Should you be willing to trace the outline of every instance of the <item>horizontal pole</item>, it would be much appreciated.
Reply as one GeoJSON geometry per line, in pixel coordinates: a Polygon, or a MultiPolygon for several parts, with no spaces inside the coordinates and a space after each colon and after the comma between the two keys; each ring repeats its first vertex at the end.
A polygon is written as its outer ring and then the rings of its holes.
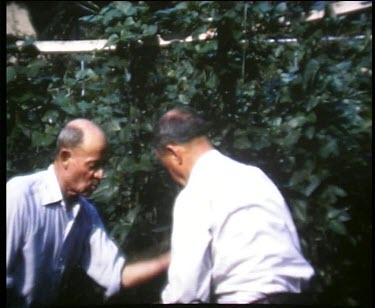
{"type": "MultiPolygon", "coordinates": [[[[101,39],[97,40],[86,40],[64,41],[36,41],[32,43],[40,52],[45,53],[73,53],[86,52],[90,52],[98,50],[115,50],[116,46],[114,45],[110,46],[106,46],[109,40],[106,39],[101,39]]],[[[23,41],[17,41],[16,44],[17,47],[21,48],[28,44],[23,41]]]]}
{"type": "MultiPolygon", "coordinates": [[[[356,12],[360,10],[366,9],[373,6],[371,1],[339,1],[331,4],[334,14],[339,15],[347,14],[356,12]]],[[[311,15],[305,20],[307,21],[312,21],[317,20],[323,18],[325,14],[324,10],[319,10],[321,11],[312,11],[311,15]]]]}
{"type": "MultiPolygon", "coordinates": [[[[335,41],[354,40],[364,39],[367,37],[364,35],[358,35],[353,37],[349,37],[339,36],[341,37],[333,36],[326,36],[321,38],[321,41],[335,41]]],[[[298,39],[296,38],[281,38],[279,39],[267,39],[264,41],[271,43],[298,43],[298,39]]],[[[372,35],[368,38],[372,39],[372,35]]],[[[245,41],[246,40],[241,41],[244,43],[245,41]]]]}
{"type": "MultiPolygon", "coordinates": [[[[42,53],[85,53],[99,51],[103,50],[107,51],[116,50],[116,45],[107,45],[108,41],[107,39],[98,39],[96,40],[85,40],[63,41],[36,41],[32,44],[42,53]]],[[[331,4],[335,14],[340,15],[354,12],[371,7],[372,5],[372,1],[340,1],[331,4]]],[[[203,41],[211,39],[217,36],[217,32],[216,29],[211,29],[195,37],[190,36],[180,39],[165,40],[159,35],[157,35],[157,44],[161,47],[166,47],[175,43],[188,43],[198,41],[203,41]]],[[[313,11],[311,15],[305,21],[313,21],[324,17],[324,11],[313,11]]],[[[282,38],[278,39],[268,39],[267,42],[277,42],[282,43],[297,42],[297,39],[293,38],[282,38]]],[[[340,40],[349,39],[351,38],[339,37],[326,37],[321,40],[340,40]]],[[[28,44],[23,41],[16,41],[16,47],[21,48],[28,44]]],[[[140,45],[142,45],[143,41],[139,41],[140,45]]],[[[361,38],[358,36],[354,38],[361,38]]]]}

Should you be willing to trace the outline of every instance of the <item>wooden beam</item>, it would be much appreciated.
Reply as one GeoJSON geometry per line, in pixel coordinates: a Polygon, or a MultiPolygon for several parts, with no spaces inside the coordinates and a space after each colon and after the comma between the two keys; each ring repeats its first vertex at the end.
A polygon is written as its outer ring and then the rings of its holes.
{"type": "MultiPolygon", "coordinates": [[[[334,14],[339,15],[354,13],[360,10],[366,9],[372,6],[372,2],[370,1],[339,1],[331,4],[334,14]]],[[[307,17],[306,21],[312,21],[317,20],[323,18],[325,13],[323,9],[319,11],[312,11],[308,18],[307,17]]]]}
{"type": "Polygon", "coordinates": [[[162,39],[160,35],[157,35],[158,42],[159,46],[168,46],[174,43],[188,43],[196,41],[203,41],[208,40],[214,38],[217,34],[216,29],[210,29],[203,33],[199,34],[196,38],[194,38],[191,36],[189,36],[183,39],[178,39],[166,40],[162,39]]]}
{"type": "MultiPolygon", "coordinates": [[[[83,53],[96,51],[101,50],[115,50],[116,46],[114,45],[110,46],[106,46],[108,40],[104,39],[97,40],[86,40],[64,41],[36,41],[32,44],[42,53],[78,53],[82,52],[83,53]]],[[[23,41],[17,41],[16,46],[20,48],[24,47],[27,44],[23,41]]]]}
{"type": "MultiPolygon", "coordinates": [[[[36,41],[33,43],[40,53],[85,53],[103,50],[108,51],[117,49],[115,45],[107,46],[108,40],[104,39],[100,39],[96,40],[87,40],[65,41],[36,41]]],[[[372,7],[372,1],[339,1],[331,4],[335,14],[339,15],[352,13],[372,7]]],[[[196,41],[205,41],[214,38],[217,34],[216,29],[211,29],[195,37],[189,36],[185,38],[168,40],[164,40],[160,35],[157,35],[157,44],[161,47],[166,47],[175,43],[188,43],[196,41]]],[[[307,17],[306,21],[310,22],[324,17],[324,10],[320,11],[314,11],[307,17]]],[[[17,41],[16,43],[17,47],[21,48],[27,44],[23,41],[17,41]]],[[[284,40],[295,40],[293,39],[279,39],[284,40]]],[[[143,42],[139,41],[141,45],[143,42]]]]}
{"type": "MultiPolygon", "coordinates": [[[[104,50],[116,50],[116,45],[107,46],[108,40],[106,39],[100,39],[98,40],[86,40],[64,41],[36,41],[32,44],[42,53],[84,53],[97,51],[104,50]]],[[[175,43],[188,43],[196,41],[202,41],[212,39],[216,34],[215,29],[211,29],[206,32],[199,35],[195,39],[191,36],[181,39],[164,40],[159,34],[157,36],[158,46],[165,47],[175,43]]],[[[24,41],[17,41],[16,45],[19,49],[27,45],[24,41]]],[[[143,43],[139,42],[141,44],[143,43]]]]}

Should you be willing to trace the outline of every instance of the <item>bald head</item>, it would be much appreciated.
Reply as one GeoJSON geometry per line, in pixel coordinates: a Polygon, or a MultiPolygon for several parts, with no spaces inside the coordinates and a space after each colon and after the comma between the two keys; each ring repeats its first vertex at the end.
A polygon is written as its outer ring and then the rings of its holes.
{"type": "Polygon", "coordinates": [[[101,128],[92,122],[86,119],[75,119],[68,123],[61,131],[57,140],[57,151],[54,164],[56,175],[63,193],[68,198],[75,198],[79,195],[88,196],[97,188],[104,175],[104,168],[105,154],[107,145],[105,135],[101,128]]]}
{"type": "Polygon", "coordinates": [[[86,119],[76,119],[67,123],[65,127],[61,131],[57,139],[57,147],[56,152],[59,153],[62,148],[74,149],[83,144],[91,143],[93,140],[101,141],[106,144],[106,139],[104,133],[100,127],[94,123],[86,119]]]}

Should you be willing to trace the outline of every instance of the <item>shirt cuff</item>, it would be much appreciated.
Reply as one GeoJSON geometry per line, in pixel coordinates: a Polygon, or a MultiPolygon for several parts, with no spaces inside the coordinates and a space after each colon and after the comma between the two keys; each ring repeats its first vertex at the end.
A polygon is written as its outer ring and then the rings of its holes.
{"type": "Polygon", "coordinates": [[[114,268],[114,273],[115,273],[111,278],[111,280],[109,286],[106,290],[105,294],[104,294],[106,298],[107,299],[112,296],[119,292],[122,286],[122,280],[121,282],[122,274],[122,270],[124,266],[125,262],[125,258],[120,256],[119,261],[118,259],[114,268]]]}

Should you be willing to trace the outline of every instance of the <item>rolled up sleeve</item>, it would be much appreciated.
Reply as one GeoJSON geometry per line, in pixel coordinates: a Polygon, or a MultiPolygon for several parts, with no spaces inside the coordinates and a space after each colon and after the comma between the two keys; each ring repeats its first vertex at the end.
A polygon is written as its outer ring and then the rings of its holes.
{"type": "Polygon", "coordinates": [[[86,273],[99,284],[106,289],[105,294],[107,298],[117,293],[121,287],[121,273],[125,263],[125,258],[116,245],[108,235],[102,225],[95,228],[91,235],[89,240],[90,250],[85,262],[86,273]]]}

